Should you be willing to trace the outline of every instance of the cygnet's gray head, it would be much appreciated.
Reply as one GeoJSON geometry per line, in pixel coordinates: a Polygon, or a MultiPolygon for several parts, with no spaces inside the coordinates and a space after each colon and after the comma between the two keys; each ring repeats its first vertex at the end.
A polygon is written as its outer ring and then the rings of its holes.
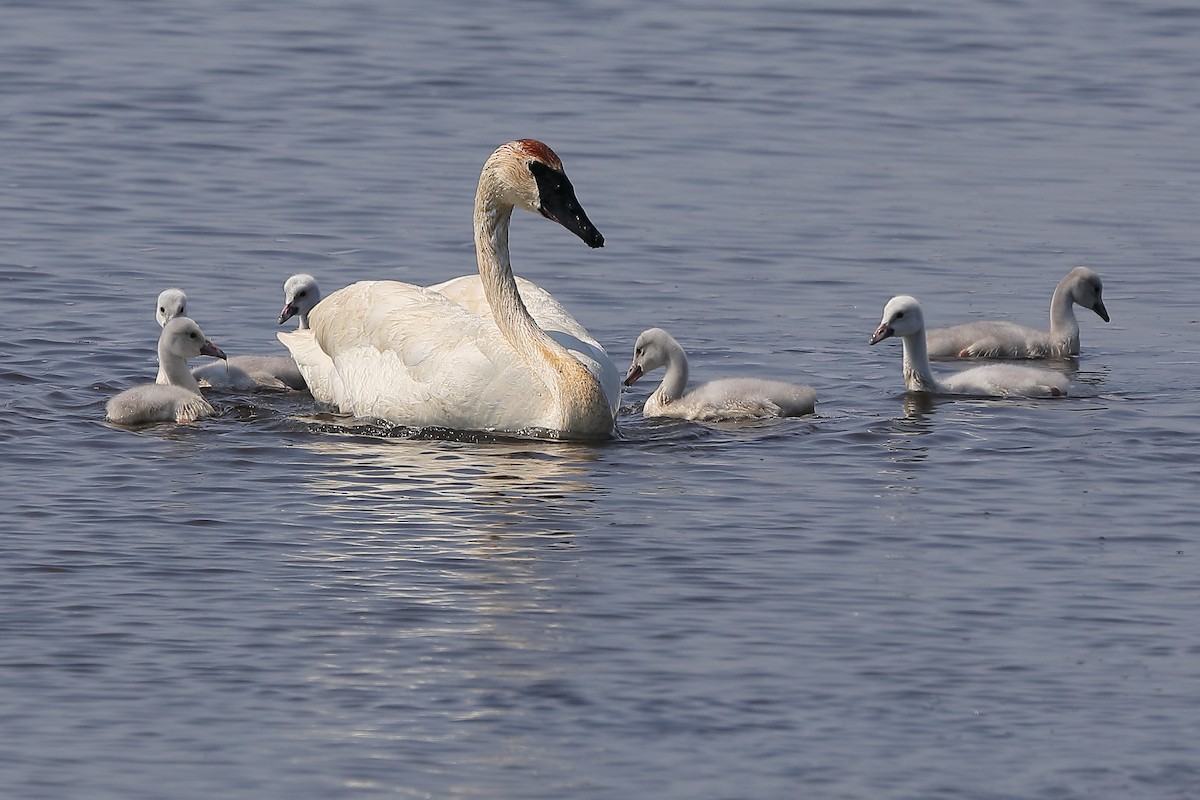
{"type": "Polygon", "coordinates": [[[177,317],[167,321],[164,325],[160,338],[160,350],[164,347],[172,355],[185,359],[206,355],[226,360],[225,352],[206,337],[196,322],[187,317],[177,317]]]}
{"type": "Polygon", "coordinates": [[[633,359],[624,380],[624,385],[631,386],[646,373],[667,365],[673,352],[682,349],[671,335],[661,328],[652,328],[642,332],[635,343],[633,359]]]}
{"type": "Polygon", "coordinates": [[[168,288],[160,293],[157,300],[156,313],[156,318],[159,325],[164,326],[166,322],[177,317],[187,316],[187,297],[183,290],[178,288],[168,288]]]}
{"type": "Polygon", "coordinates": [[[1067,277],[1071,282],[1071,297],[1073,302],[1081,306],[1092,310],[1106,322],[1111,321],[1102,298],[1103,285],[1098,273],[1088,267],[1080,266],[1071,271],[1067,277]]]}
{"type": "Polygon", "coordinates": [[[881,322],[869,341],[871,345],[893,336],[903,337],[917,334],[923,331],[925,326],[921,309],[917,299],[911,296],[903,295],[894,297],[885,305],[881,322]]]}
{"type": "Polygon", "coordinates": [[[278,324],[282,324],[295,315],[300,315],[302,322],[321,299],[320,293],[316,279],[311,275],[302,273],[293,275],[286,280],[284,285],[285,303],[278,320],[278,324]]]}

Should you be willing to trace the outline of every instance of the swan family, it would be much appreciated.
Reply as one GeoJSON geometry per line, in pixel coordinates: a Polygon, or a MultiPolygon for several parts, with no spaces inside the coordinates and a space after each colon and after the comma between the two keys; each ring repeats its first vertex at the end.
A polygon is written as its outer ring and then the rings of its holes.
{"type": "MultiPolygon", "coordinates": [[[[641,332],[623,380],[606,351],[549,291],[514,274],[508,240],[513,209],[528,211],[560,225],[592,249],[603,247],[605,238],[590,221],[558,156],[540,140],[518,139],[499,146],[483,164],[476,192],[473,216],[477,272],[425,287],[388,279],[359,281],[323,297],[313,276],[301,273],[287,278],[278,325],[296,316],[297,328],[276,334],[291,356],[225,356],[187,315],[187,296],[181,288],[165,289],[157,299],[159,373],[155,383],[126,390],[107,403],[107,418],[120,425],[193,421],[216,413],[201,393],[201,387],[239,391],[307,390],[322,407],[399,426],[586,441],[615,436],[621,388],[662,367],[666,374],[643,405],[643,416],[708,421],[800,416],[814,413],[818,395],[811,386],[774,379],[724,378],[688,389],[689,369],[684,347],[661,327],[641,332]],[[189,371],[186,360],[202,354],[222,359],[189,371]]],[[[1069,380],[1061,372],[1015,364],[988,364],[937,377],[929,358],[1030,359],[1078,355],[1079,327],[1072,306],[1081,305],[1108,321],[1099,275],[1081,266],[1062,278],[1051,299],[1049,332],[997,320],[926,330],[921,304],[908,294],[891,298],[869,344],[895,337],[902,341],[904,382],[908,391],[953,395],[1051,397],[1067,395],[1069,380]]]]}
{"type": "Polygon", "coordinates": [[[314,398],[346,413],[416,428],[440,428],[577,439],[606,439],[613,434],[620,390],[617,369],[600,345],[550,294],[539,290],[521,295],[511,267],[508,228],[515,207],[539,214],[567,229],[593,249],[605,242],[583,209],[557,155],[543,143],[526,139],[503,144],[487,160],[480,175],[474,210],[479,290],[469,278],[438,287],[422,287],[390,280],[363,281],[333,292],[310,313],[312,346],[292,346],[292,339],[284,339],[300,367],[329,379],[313,382],[314,398]],[[461,304],[442,290],[457,287],[469,293],[481,291],[487,304],[461,304]]]}
{"type": "MultiPolygon", "coordinates": [[[[304,389],[308,386],[292,357],[275,355],[241,355],[226,359],[223,363],[206,365],[193,369],[192,374],[201,386],[246,391],[265,389],[304,389]]],[[[319,290],[312,275],[301,274],[290,277],[285,284],[285,305],[278,324],[300,312],[300,325],[305,325],[306,314],[319,298],[319,290]],[[296,306],[296,302],[303,303],[303,308],[296,306]]],[[[171,319],[187,315],[187,295],[181,288],[169,288],[160,293],[155,316],[161,326],[171,319]]],[[[161,365],[157,380],[159,384],[167,383],[161,365]]]]}

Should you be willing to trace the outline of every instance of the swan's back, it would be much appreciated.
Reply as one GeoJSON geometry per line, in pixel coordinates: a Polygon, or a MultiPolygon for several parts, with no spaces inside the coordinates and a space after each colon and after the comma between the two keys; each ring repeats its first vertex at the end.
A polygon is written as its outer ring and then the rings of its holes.
{"type": "MultiPolygon", "coordinates": [[[[810,414],[815,411],[816,393],[812,388],[781,381],[751,378],[729,378],[716,380],[702,385],[659,409],[649,408],[644,412],[651,415],[664,415],[702,421],[734,420],[770,417],[786,417],[810,414]]],[[[647,405],[655,399],[653,395],[647,405]]]]}
{"type": "Polygon", "coordinates": [[[231,357],[228,361],[203,365],[192,370],[194,377],[210,387],[235,391],[252,391],[258,389],[292,389],[303,390],[307,388],[300,370],[292,358],[285,356],[246,355],[231,357]]]}
{"type": "Polygon", "coordinates": [[[1070,382],[1064,374],[1049,370],[1013,364],[989,364],[949,375],[940,379],[939,383],[946,392],[956,394],[988,396],[1016,396],[1035,397],[1066,396],[1070,382]]]}
{"type": "Polygon", "coordinates": [[[106,406],[106,417],[117,425],[132,426],[164,422],[186,423],[215,414],[215,410],[202,396],[181,387],[167,384],[144,384],[127,389],[109,400],[106,406]]]}
{"type": "MultiPolygon", "coordinates": [[[[587,333],[565,310],[559,302],[547,291],[535,283],[519,276],[514,276],[522,300],[539,326],[544,328],[548,322],[569,325],[579,329],[574,333],[587,333]]],[[[461,276],[427,287],[428,291],[439,293],[476,316],[493,317],[493,312],[485,294],[482,279],[477,273],[461,276]]]]}
{"type": "Polygon", "coordinates": [[[1042,358],[1067,354],[1055,351],[1066,348],[1066,342],[1057,349],[1048,332],[1005,321],[976,321],[942,328],[930,329],[926,335],[928,353],[931,358],[1042,358]]]}

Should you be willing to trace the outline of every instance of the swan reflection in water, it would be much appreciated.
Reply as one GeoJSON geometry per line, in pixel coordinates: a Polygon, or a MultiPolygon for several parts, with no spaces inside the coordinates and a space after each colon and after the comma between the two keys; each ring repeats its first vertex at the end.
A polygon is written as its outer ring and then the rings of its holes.
{"type": "Polygon", "coordinates": [[[454,538],[459,543],[494,536],[559,537],[579,531],[581,514],[594,515],[598,489],[591,483],[591,469],[600,452],[591,446],[511,440],[472,442],[363,435],[359,428],[345,428],[339,432],[324,430],[297,443],[318,456],[319,467],[307,476],[317,515],[335,519],[330,526],[344,533],[369,534],[396,533],[454,538]]]}
{"type": "Polygon", "coordinates": [[[586,692],[563,666],[561,650],[583,648],[587,633],[579,628],[580,553],[574,547],[576,537],[605,526],[594,475],[604,452],[584,446],[521,441],[465,442],[388,438],[324,429],[295,440],[312,458],[303,458],[311,528],[294,560],[320,600],[319,618],[331,617],[331,632],[315,631],[324,655],[307,667],[307,681],[328,689],[329,706],[321,735],[393,756],[398,748],[455,763],[468,773],[501,763],[527,773],[568,775],[575,766],[574,753],[530,746],[527,740],[544,718],[535,711],[547,703],[579,704],[586,692]]]}

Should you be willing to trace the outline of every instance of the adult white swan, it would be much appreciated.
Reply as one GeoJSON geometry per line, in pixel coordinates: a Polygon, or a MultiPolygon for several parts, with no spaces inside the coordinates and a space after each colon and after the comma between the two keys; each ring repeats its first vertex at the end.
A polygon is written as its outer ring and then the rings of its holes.
{"type": "Polygon", "coordinates": [[[165,322],[159,338],[158,353],[161,374],[165,376],[165,382],[135,386],[122,392],[110,399],[106,405],[106,417],[114,423],[129,426],[163,422],[190,422],[215,413],[214,409],[201,395],[199,385],[187,367],[187,359],[203,355],[224,359],[225,355],[220,348],[207,339],[197,324],[188,317],[176,317],[165,322]]]}
{"type": "Polygon", "coordinates": [[[780,381],[751,378],[731,378],[712,381],[685,393],[689,373],[686,352],[668,332],[660,328],[651,328],[641,333],[635,344],[633,359],[624,380],[626,386],[632,385],[644,374],[666,366],[664,379],[647,400],[643,409],[644,415],[708,421],[794,416],[813,413],[817,395],[812,388],[780,381]]]}
{"type": "Polygon", "coordinates": [[[895,296],[885,305],[882,320],[870,340],[871,345],[893,336],[901,337],[903,348],[903,370],[906,386],[909,391],[939,394],[988,396],[1020,396],[1037,397],[1066,395],[1069,381],[1062,373],[1023,365],[1005,364],[991,364],[972,368],[938,379],[932,374],[927,353],[923,313],[917,300],[910,296],[895,296]]]}
{"type": "MultiPolygon", "coordinates": [[[[538,290],[523,300],[510,264],[508,234],[513,207],[534,211],[562,225],[594,249],[605,242],[582,208],[556,154],[542,142],[526,139],[504,143],[484,163],[476,193],[474,221],[479,283],[490,313],[459,302],[438,290],[392,281],[362,281],[331,294],[310,312],[313,347],[296,347],[288,337],[281,337],[303,369],[324,370],[327,358],[337,379],[330,390],[311,386],[315,398],[350,414],[418,428],[434,427],[574,439],[597,439],[612,436],[620,389],[618,371],[601,346],[547,293],[538,290]]],[[[469,288],[472,281],[464,278],[448,282],[469,288]]]]}
{"type": "Polygon", "coordinates": [[[1106,322],[1110,319],[1102,298],[1103,285],[1096,271],[1081,266],[1070,271],[1057,285],[1050,304],[1050,330],[1045,331],[1006,321],[976,321],[948,327],[932,329],[927,332],[928,351],[931,358],[1041,358],[1075,356],[1080,350],[1080,329],[1073,310],[1073,304],[1092,310],[1106,322]]]}

